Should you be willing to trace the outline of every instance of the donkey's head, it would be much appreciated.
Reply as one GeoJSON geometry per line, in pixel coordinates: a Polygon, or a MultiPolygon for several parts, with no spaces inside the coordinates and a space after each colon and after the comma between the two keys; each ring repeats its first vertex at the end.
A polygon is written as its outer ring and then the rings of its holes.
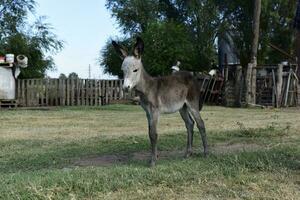
{"type": "Polygon", "coordinates": [[[139,82],[140,81],[143,68],[141,60],[141,56],[143,52],[144,48],[144,44],[141,38],[137,37],[136,43],[134,47],[133,54],[134,55],[128,55],[127,51],[121,46],[114,41],[112,41],[112,44],[117,52],[118,52],[120,56],[123,60],[122,67],[121,66],[124,76],[124,80],[123,89],[128,90],[130,90],[134,88],[139,82]]]}

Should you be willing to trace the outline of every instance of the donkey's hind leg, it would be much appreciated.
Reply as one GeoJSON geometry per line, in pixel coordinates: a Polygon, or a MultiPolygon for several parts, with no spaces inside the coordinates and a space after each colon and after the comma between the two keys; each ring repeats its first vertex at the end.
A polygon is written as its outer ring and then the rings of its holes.
{"type": "Polygon", "coordinates": [[[206,132],[204,122],[201,117],[199,111],[198,107],[197,105],[193,106],[192,105],[188,105],[188,109],[196,122],[198,128],[200,133],[204,150],[204,156],[207,156],[208,152],[208,148],[207,141],[206,132]]]}
{"type": "Polygon", "coordinates": [[[187,131],[187,145],[185,155],[186,158],[190,157],[192,153],[193,135],[194,122],[189,113],[185,104],[179,111],[182,118],[184,120],[187,131]]]}

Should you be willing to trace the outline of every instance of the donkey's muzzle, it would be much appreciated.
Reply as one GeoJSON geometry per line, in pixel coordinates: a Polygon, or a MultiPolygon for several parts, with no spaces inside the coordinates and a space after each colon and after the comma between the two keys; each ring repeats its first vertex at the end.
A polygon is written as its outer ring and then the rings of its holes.
{"type": "Polygon", "coordinates": [[[128,86],[123,86],[123,90],[126,92],[128,92],[132,89],[131,88],[128,84],[128,86]]]}

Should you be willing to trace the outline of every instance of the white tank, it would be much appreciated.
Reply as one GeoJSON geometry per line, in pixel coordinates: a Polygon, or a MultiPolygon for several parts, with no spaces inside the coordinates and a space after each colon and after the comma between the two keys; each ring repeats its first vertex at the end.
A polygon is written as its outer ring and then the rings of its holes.
{"type": "Polygon", "coordinates": [[[16,82],[12,72],[12,68],[5,67],[1,67],[0,65],[0,99],[8,100],[15,99],[16,95],[16,82]]]}

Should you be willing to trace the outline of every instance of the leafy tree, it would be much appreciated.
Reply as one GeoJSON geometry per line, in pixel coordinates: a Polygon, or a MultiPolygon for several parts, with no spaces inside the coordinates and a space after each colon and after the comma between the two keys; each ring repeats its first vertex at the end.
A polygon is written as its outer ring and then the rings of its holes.
{"type": "Polygon", "coordinates": [[[195,70],[199,71],[201,69],[196,68],[198,63],[196,52],[194,48],[193,41],[190,36],[191,35],[184,25],[175,22],[169,21],[171,22],[156,22],[149,25],[147,31],[141,34],[142,37],[145,43],[145,54],[143,58],[144,65],[148,72],[154,75],[163,75],[171,73],[171,67],[178,59],[182,64],[181,69],[190,70],[195,70]]]}
{"type": "Polygon", "coordinates": [[[35,2],[34,0],[0,0],[0,41],[1,41],[6,37],[20,31],[23,28],[28,12],[34,12],[35,2]]]}
{"type": "MultiPolygon", "coordinates": [[[[296,0],[264,0],[262,3],[260,34],[259,44],[258,59],[258,64],[277,63],[286,58],[277,52],[271,49],[267,44],[271,43],[276,45],[288,52],[292,52],[292,27],[291,25],[294,13],[289,11],[295,10],[296,4],[296,0]]],[[[222,15],[221,22],[223,30],[229,30],[235,34],[235,38],[234,39],[240,54],[240,59],[243,66],[246,66],[248,62],[250,62],[252,34],[253,5],[253,1],[235,0],[237,1],[223,0],[218,0],[219,10],[221,17],[222,15]]]]}
{"type": "Polygon", "coordinates": [[[73,72],[69,74],[68,77],[68,78],[73,79],[78,79],[79,77],[77,73],[73,72]]]}
{"type": "MultiPolygon", "coordinates": [[[[182,64],[182,68],[195,71],[202,71],[209,68],[213,60],[216,60],[216,50],[214,46],[215,36],[213,31],[216,27],[216,23],[212,23],[211,25],[207,25],[207,19],[216,21],[217,16],[216,12],[212,12],[212,8],[216,10],[218,8],[210,1],[206,1],[199,5],[196,0],[190,1],[186,1],[180,0],[176,1],[166,0],[152,0],[148,1],[136,0],[125,1],[119,0],[107,0],[107,8],[111,10],[112,14],[118,21],[120,26],[127,35],[127,38],[133,38],[137,35],[142,36],[146,46],[144,58],[143,58],[145,66],[152,75],[165,74],[170,73],[170,68],[176,60],[181,60],[182,64]],[[204,11],[210,18],[202,16],[204,11]],[[147,2],[144,6],[140,6],[142,3],[147,2]]],[[[109,40],[101,53],[102,60],[100,64],[104,66],[104,71],[120,76],[122,73],[120,67],[120,61],[115,61],[116,56],[109,40]]],[[[129,39],[125,39],[121,42],[128,44],[129,39]]]]}
{"type": "Polygon", "coordinates": [[[14,55],[23,54],[29,58],[28,68],[22,70],[20,78],[40,78],[45,76],[46,70],[51,70],[55,68],[52,56],[51,55],[57,52],[63,48],[63,42],[57,39],[56,35],[52,33],[52,29],[50,25],[44,22],[46,18],[42,17],[38,18],[34,24],[29,24],[27,21],[28,12],[34,12],[35,4],[35,0],[0,0],[0,22],[1,26],[0,31],[0,54],[11,53],[16,54],[14,55]]]}
{"type": "MultiPolygon", "coordinates": [[[[111,11],[112,16],[116,18],[125,35],[125,39],[121,41],[128,44],[129,38],[133,38],[137,35],[143,36],[146,46],[144,60],[145,66],[148,67],[151,74],[163,74],[167,73],[170,66],[176,59],[182,59],[182,65],[187,69],[194,71],[202,71],[212,67],[212,63],[216,63],[217,47],[215,46],[217,36],[229,32],[233,34],[234,38],[242,65],[246,67],[250,59],[253,34],[252,28],[253,20],[253,11],[254,1],[236,0],[166,0],[151,0],[147,1],[139,0],[106,0],[107,8],[111,11]]],[[[258,56],[258,64],[277,63],[286,58],[268,46],[269,43],[275,44],[284,50],[291,53],[295,50],[292,48],[293,41],[293,32],[291,24],[296,6],[296,0],[263,0],[262,4],[261,25],[258,56]]],[[[115,75],[121,75],[120,66],[120,61],[114,61],[115,55],[109,41],[102,51],[102,64],[107,72],[110,72],[115,75]]]]}
{"type": "MultiPolygon", "coordinates": [[[[111,39],[107,41],[106,44],[101,51],[100,66],[101,64],[104,68],[104,73],[108,73],[111,74],[116,75],[121,78],[122,76],[123,78],[123,71],[122,73],[121,68],[122,61],[121,59],[114,49],[111,43],[112,40],[111,39]]],[[[115,40],[129,51],[133,44],[133,43],[130,39],[122,38],[120,38],[118,39],[115,40]]]]}
{"type": "Polygon", "coordinates": [[[59,76],[59,79],[67,79],[67,76],[65,74],[61,73],[59,76]]]}
{"type": "Polygon", "coordinates": [[[112,16],[116,18],[120,26],[125,34],[130,33],[142,32],[146,31],[148,24],[158,19],[159,17],[157,10],[158,10],[158,1],[156,0],[146,0],[148,1],[140,0],[131,0],[127,1],[121,0],[107,0],[106,5],[107,9],[111,10],[112,14],[112,16]]]}

